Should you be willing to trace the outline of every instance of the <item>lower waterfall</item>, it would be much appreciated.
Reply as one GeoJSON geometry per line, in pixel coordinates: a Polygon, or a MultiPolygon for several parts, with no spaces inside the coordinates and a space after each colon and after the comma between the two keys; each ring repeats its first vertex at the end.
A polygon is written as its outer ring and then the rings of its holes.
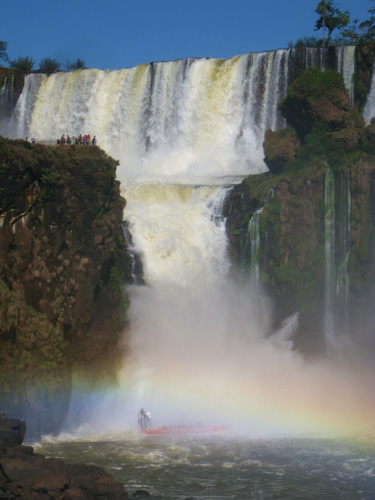
{"type": "MultiPolygon", "coordinates": [[[[132,247],[142,259],[146,286],[128,286],[131,301],[129,315],[131,328],[130,337],[126,339],[129,354],[120,373],[120,386],[95,396],[86,433],[136,429],[136,416],[141,406],[151,411],[152,426],[204,424],[231,426],[232,431],[254,435],[317,432],[325,431],[340,432],[365,429],[370,420],[371,404],[367,399],[368,387],[364,382],[368,368],[356,364],[355,349],[343,359],[333,358],[308,363],[293,348],[293,334],[298,324],[298,313],[292,314],[276,332],[271,329],[272,306],[259,283],[238,284],[231,281],[224,218],[219,216],[229,186],[155,183],[124,183],[123,190],[127,202],[125,217],[132,236],[132,247]]],[[[72,410],[81,404],[77,397],[72,404],[72,410]]]]}

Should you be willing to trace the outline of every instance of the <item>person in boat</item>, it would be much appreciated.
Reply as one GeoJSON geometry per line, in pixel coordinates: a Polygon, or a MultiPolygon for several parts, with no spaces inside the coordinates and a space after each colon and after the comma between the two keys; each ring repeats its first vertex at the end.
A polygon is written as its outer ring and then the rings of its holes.
{"type": "Polygon", "coordinates": [[[147,428],[147,415],[146,411],[142,408],[139,412],[138,417],[138,422],[142,430],[147,428]]]}

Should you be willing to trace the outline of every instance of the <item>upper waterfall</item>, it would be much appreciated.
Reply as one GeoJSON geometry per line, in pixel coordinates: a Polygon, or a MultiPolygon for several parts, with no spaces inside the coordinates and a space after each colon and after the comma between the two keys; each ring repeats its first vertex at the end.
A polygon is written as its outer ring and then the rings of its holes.
{"type": "MultiPolygon", "coordinates": [[[[247,175],[267,170],[263,160],[262,144],[265,131],[269,128],[275,130],[286,125],[276,106],[285,95],[290,81],[289,67],[295,56],[295,48],[237,56],[231,59],[188,59],[147,64],[117,71],[91,69],[45,75],[29,75],[26,79],[23,91],[6,130],[0,133],[12,137],[36,136],[37,140],[57,138],[64,134],[74,135],[85,134],[97,135],[99,146],[121,162],[118,172],[119,180],[143,182],[155,181],[186,184],[224,184],[247,175]]],[[[344,47],[337,52],[337,66],[345,75],[345,80],[350,81],[354,64],[341,62],[354,59],[354,51],[344,47]]],[[[313,49],[319,52],[319,57],[311,57],[311,48],[306,57],[306,64],[322,66],[324,59],[322,49],[313,49]]]]}

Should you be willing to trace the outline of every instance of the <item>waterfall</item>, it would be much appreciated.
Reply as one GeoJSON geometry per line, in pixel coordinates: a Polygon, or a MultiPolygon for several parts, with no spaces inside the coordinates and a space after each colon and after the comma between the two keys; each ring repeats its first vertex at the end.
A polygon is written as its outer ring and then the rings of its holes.
{"type": "Polygon", "coordinates": [[[248,234],[248,238],[250,242],[250,276],[256,288],[258,287],[259,281],[259,251],[260,235],[259,226],[260,216],[262,212],[264,207],[260,208],[253,215],[249,223],[248,234]]]}
{"type": "MultiPolygon", "coordinates": [[[[298,314],[290,316],[279,332],[273,332],[270,308],[266,298],[249,286],[238,287],[231,279],[224,214],[227,194],[233,185],[248,175],[265,171],[262,146],[265,131],[269,128],[280,128],[285,125],[277,107],[289,84],[294,49],[240,55],[231,59],[193,59],[147,64],[116,71],[89,69],[49,75],[29,74],[5,135],[13,137],[34,136],[38,139],[57,139],[63,134],[88,134],[96,136],[101,147],[120,162],[117,172],[126,202],[124,232],[130,255],[129,264],[134,283],[126,286],[130,301],[128,313],[130,330],[125,340],[128,356],[119,376],[120,382],[115,402],[106,398],[100,411],[91,412],[90,419],[98,418],[101,433],[104,421],[112,426],[115,419],[134,430],[134,418],[141,406],[152,409],[155,425],[196,422],[202,418],[211,423],[242,419],[246,428],[278,430],[280,423],[279,412],[281,408],[283,425],[295,432],[295,415],[319,413],[327,401],[331,403],[331,390],[320,399],[322,387],[328,378],[336,391],[336,381],[324,367],[312,370],[292,348],[292,336],[298,325],[298,314]],[[138,285],[137,255],[142,263],[142,286],[138,285]],[[310,396],[315,394],[315,403],[310,407],[310,396]]],[[[335,348],[335,324],[336,293],[347,296],[347,282],[341,277],[339,293],[336,288],[334,178],[332,170],[327,168],[325,182],[325,332],[329,349],[335,348]]],[[[250,271],[259,283],[260,207],[249,225],[250,271]]],[[[326,49],[307,50],[313,65],[325,66],[326,49]]],[[[349,214],[341,235],[349,250],[349,214]]],[[[343,197],[342,210],[350,214],[350,200],[346,209],[343,197]]],[[[340,276],[346,277],[346,266],[340,276]]]]}
{"type": "Polygon", "coordinates": [[[348,262],[350,251],[351,212],[350,174],[347,178],[341,171],[340,182],[339,207],[339,234],[338,240],[339,244],[338,255],[337,275],[336,298],[336,317],[335,324],[336,330],[342,334],[346,333],[348,322],[349,277],[348,268],[348,262]]]}
{"type": "Polygon", "coordinates": [[[32,82],[36,75],[27,80],[15,118],[17,126],[14,132],[20,136],[33,135],[39,139],[58,138],[63,134],[76,135],[87,133],[97,136],[99,145],[120,161],[118,176],[122,181],[212,184],[212,179],[221,184],[238,177],[266,170],[261,147],[265,128],[271,125],[272,113],[276,113],[279,94],[267,83],[269,90],[263,88],[264,80],[261,70],[266,64],[270,82],[275,77],[279,56],[274,53],[249,54],[228,60],[204,59],[191,59],[145,65],[118,71],[80,70],[75,72],[54,74],[47,77],[40,75],[38,98],[34,103],[32,82]]]}
{"type": "Polygon", "coordinates": [[[27,136],[36,135],[31,132],[30,127],[35,106],[41,97],[39,93],[42,82],[46,79],[46,75],[42,74],[30,74],[25,79],[23,90],[12,115],[8,122],[6,129],[5,131],[0,130],[1,133],[6,136],[25,139],[27,136]]]}
{"type": "Polygon", "coordinates": [[[143,284],[142,273],[142,267],[140,261],[139,254],[138,256],[138,251],[133,244],[132,236],[129,230],[127,221],[123,221],[122,226],[123,233],[127,246],[127,250],[130,260],[130,272],[131,282],[136,285],[143,284]]]}
{"type": "Polygon", "coordinates": [[[335,228],[335,184],[334,175],[332,169],[328,167],[325,173],[325,303],[324,324],[325,334],[327,342],[328,351],[334,351],[336,346],[335,317],[335,228]]]}
{"type": "Polygon", "coordinates": [[[342,46],[336,48],[337,60],[337,71],[343,74],[344,81],[346,86],[350,94],[351,104],[354,104],[354,92],[353,77],[355,69],[355,45],[351,46],[342,46]]]}
{"type": "Polygon", "coordinates": [[[260,240],[260,217],[267,203],[274,195],[274,190],[270,188],[264,200],[264,204],[262,207],[255,211],[249,222],[244,251],[244,269],[245,273],[248,269],[249,271],[250,278],[254,288],[257,292],[259,289],[259,281],[260,273],[259,262],[260,240]]]}
{"type": "MultiPolygon", "coordinates": [[[[278,110],[278,103],[285,96],[289,82],[290,60],[296,49],[288,49],[237,56],[231,59],[190,59],[148,64],[116,71],[90,69],[56,73],[51,75],[33,74],[27,76],[22,94],[6,130],[0,130],[3,135],[14,138],[32,136],[38,139],[56,139],[65,134],[72,136],[82,134],[96,135],[100,146],[119,161],[118,175],[121,181],[212,184],[214,178],[216,184],[230,183],[247,175],[267,171],[263,161],[262,144],[267,128],[277,129],[284,127],[285,123],[278,110]]],[[[323,66],[325,50],[316,49],[306,50],[306,64],[323,66]]],[[[342,71],[349,75],[350,48],[342,48],[342,71]]]]}
{"type": "Polygon", "coordinates": [[[325,334],[327,342],[328,352],[338,351],[339,343],[339,337],[343,338],[347,332],[348,318],[349,284],[348,262],[350,253],[351,209],[350,174],[346,175],[341,171],[340,178],[340,188],[337,203],[337,210],[335,210],[335,179],[332,169],[328,167],[325,173],[325,305],[324,322],[325,334]]]}
{"type": "Polygon", "coordinates": [[[3,86],[0,91],[0,131],[5,127],[8,119],[8,111],[10,99],[9,92],[9,82],[7,76],[4,80],[3,86]]]}
{"type": "MultiPolygon", "coordinates": [[[[375,117],[375,69],[373,69],[372,78],[370,91],[367,97],[367,99],[363,112],[363,114],[366,124],[370,123],[372,118],[375,117]]],[[[374,64],[373,68],[375,67],[375,62],[374,60],[374,64]]]]}

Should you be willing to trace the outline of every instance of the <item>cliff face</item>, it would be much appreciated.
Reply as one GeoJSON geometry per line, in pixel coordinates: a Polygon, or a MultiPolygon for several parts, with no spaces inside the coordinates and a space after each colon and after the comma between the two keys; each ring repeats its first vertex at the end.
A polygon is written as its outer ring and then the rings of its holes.
{"type": "Polygon", "coordinates": [[[104,383],[106,378],[114,376],[114,369],[121,353],[118,347],[119,334],[123,330],[126,319],[126,299],[122,290],[129,264],[125,251],[125,243],[121,228],[124,200],[120,197],[119,184],[115,179],[116,162],[95,146],[46,147],[21,141],[7,141],[0,138],[0,352],[0,400],[3,410],[10,414],[26,418],[31,433],[38,431],[50,432],[56,430],[64,417],[69,403],[72,372],[78,369],[91,373],[96,383],[104,383]]]}
{"type": "MultiPolygon", "coordinates": [[[[326,274],[327,270],[326,249],[326,217],[325,184],[327,165],[321,162],[302,171],[277,175],[265,174],[248,179],[234,188],[228,201],[227,231],[230,239],[230,252],[236,277],[247,280],[251,275],[250,263],[253,258],[250,247],[249,223],[256,210],[262,207],[259,226],[259,249],[256,258],[259,262],[261,283],[274,302],[274,326],[294,312],[299,312],[299,329],[294,339],[295,346],[308,356],[325,352],[326,274]]],[[[332,232],[334,240],[332,286],[337,287],[339,278],[339,270],[345,262],[343,237],[350,221],[350,249],[347,265],[349,292],[345,313],[343,304],[337,304],[333,313],[338,319],[339,335],[351,334],[365,345],[372,332],[371,319],[373,315],[375,256],[373,251],[374,239],[374,195],[375,163],[358,162],[335,173],[334,200],[335,214],[332,232]],[[350,185],[351,218],[348,222],[343,202],[348,196],[348,178],[350,185]]],[[[344,298],[337,296],[338,302],[344,298]]]]}
{"type": "Polygon", "coordinates": [[[294,339],[297,348],[310,356],[327,350],[327,336],[355,336],[365,349],[373,340],[373,313],[375,258],[374,250],[374,181],[375,177],[374,122],[366,127],[356,108],[349,104],[349,96],[338,73],[311,69],[293,83],[280,107],[284,116],[292,127],[275,132],[268,131],[264,141],[265,160],[270,169],[269,173],[248,178],[234,188],[228,201],[227,227],[234,274],[252,276],[254,260],[259,268],[260,282],[273,299],[275,306],[274,324],[296,311],[300,313],[299,329],[294,339]],[[253,232],[256,211],[261,209],[255,237],[253,232]],[[252,245],[257,236],[259,241],[257,246],[252,245]]]}
{"type": "Polygon", "coordinates": [[[11,69],[0,66],[0,118],[4,117],[8,118],[11,114],[15,107],[18,99],[22,92],[26,75],[27,73],[18,69],[11,69]]]}

